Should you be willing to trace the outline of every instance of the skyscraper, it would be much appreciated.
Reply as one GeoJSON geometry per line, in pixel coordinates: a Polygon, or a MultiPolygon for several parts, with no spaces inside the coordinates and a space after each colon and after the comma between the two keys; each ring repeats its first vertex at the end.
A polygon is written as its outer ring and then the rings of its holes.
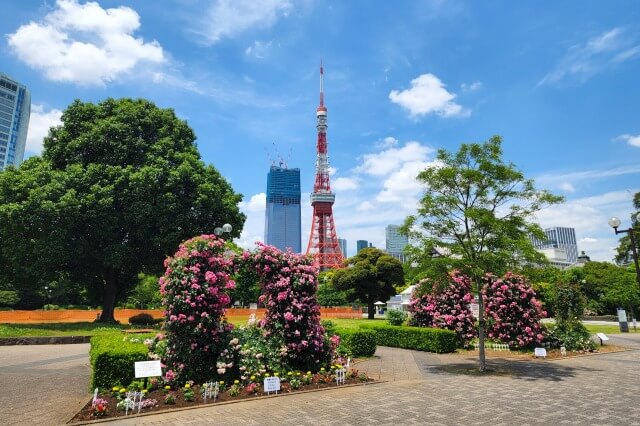
{"type": "Polygon", "coordinates": [[[361,251],[362,249],[370,247],[370,245],[368,241],[366,240],[357,240],[356,244],[357,246],[357,252],[361,251]]]}
{"type": "Polygon", "coordinates": [[[392,256],[398,259],[402,262],[405,260],[404,249],[408,243],[408,237],[404,235],[400,234],[399,230],[400,226],[396,225],[388,225],[385,230],[386,238],[386,252],[392,256]]]}
{"type": "Polygon", "coordinates": [[[345,259],[347,258],[347,240],[345,239],[339,238],[338,240],[340,248],[345,259]]]}
{"type": "Polygon", "coordinates": [[[0,171],[10,165],[18,166],[23,161],[30,115],[31,100],[30,93],[25,86],[12,79],[4,73],[0,73],[0,171]]]}
{"type": "Polygon", "coordinates": [[[544,230],[546,235],[546,239],[542,241],[535,238],[531,238],[533,244],[535,248],[540,250],[549,249],[563,249],[566,253],[566,262],[573,264],[577,262],[578,254],[575,232],[575,228],[563,227],[552,227],[544,230]]]}
{"type": "Polygon", "coordinates": [[[265,221],[265,243],[274,246],[283,251],[289,249],[296,253],[301,253],[301,205],[300,172],[299,168],[290,169],[272,165],[267,177],[267,187],[265,221]]]}

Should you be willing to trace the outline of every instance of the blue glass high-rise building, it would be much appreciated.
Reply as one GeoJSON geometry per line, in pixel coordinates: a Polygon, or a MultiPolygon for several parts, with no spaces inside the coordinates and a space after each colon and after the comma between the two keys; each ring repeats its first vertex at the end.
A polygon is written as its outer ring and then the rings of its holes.
{"type": "Polygon", "coordinates": [[[267,179],[266,209],[265,216],[265,243],[274,246],[283,251],[289,249],[296,253],[301,253],[301,209],[300,168],[289,169],[285,167],[271,166],[267,179]]]}
{"type": "Polygon", "coordinates": [[[25,148],[30,115],[31,103],[30,93],[25,86],[8,77],[5,73],[0,73],[0,171],[10,165],[20,165],[24,157],[24,152],[25,148]]]}

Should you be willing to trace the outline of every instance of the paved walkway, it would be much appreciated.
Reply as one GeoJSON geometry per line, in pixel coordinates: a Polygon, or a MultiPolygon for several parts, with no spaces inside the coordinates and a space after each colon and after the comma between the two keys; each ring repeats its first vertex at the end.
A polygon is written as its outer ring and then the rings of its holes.
{"type": "MultiPolygon", "coordinates": [[[[210,424],[231,425],[437,425],[548,425],[552,424],[601,425],[640,425],[640,354],[639,350],[553,361],[526,361],[490,360],[488,364],[493,373],[481,376],[477,375],[477,358],[453,354],[440,355],[382,347],[376,353],[376,358],[355,366],[384,383],[303,394],[293,394],[279,397],[122,420],[113,423],[125,425],[143,424],[154,425],[210,424]]],[[[640,339],[632,339],[631,343],[640,345],[640,339]]]]}
{"type": "Polygon", "coordinates": [[[89,397],[88,387],[90,372],[88,354],[89,344],[72,344],[70,345],[50,345],[4,346],[0,347],[0,424],[5,425],[19,424],[24,425],[62,424],[68,421],[87,401],[89,397]]]}
{"type": "MultiPolygon", "coordinates": [[[[380,347],[374,358],[355,366],[383,383],[277,397],[127,419],[113,422],[119,424],[305,425],[411,425],[436,424],[448,425],[593,424],[640,425],[640,350],[552,361],[524,361],[490,360],[488,364],[493,374],[478,376],[476,357],[447,354],[442,355],[380,347]]],[[[88,345],[54,345],[0,347],[0,424],[63,424],[88,400],[87,385],[89,377],[88,345]]],[[[640,349],[640,335],[611,335],[612,343],[629,345],[640,349]]]]}

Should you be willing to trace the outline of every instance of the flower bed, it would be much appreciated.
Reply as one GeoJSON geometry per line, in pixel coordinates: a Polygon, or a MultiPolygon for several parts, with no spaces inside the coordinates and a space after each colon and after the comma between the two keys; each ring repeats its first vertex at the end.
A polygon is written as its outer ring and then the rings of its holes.
{"type": "MultiPolygon", "coordinates": [[[[218,391],[214,401],[212,395],[208,396],[205,404],[204,397],[204,386],[187,384],[183,387],[170,387],[164,388],[159,385],[160,381],[153,380],[149,381],[148,390],[144,391],[140,413],[151,413],[187,407],[195,407],[266,396],[260,378],[254,378],[243,384],[236,380],[233,384],[217,383],[218,391]]],[[[329,371],[320,370],[317,374],[297,372],[291,372],[281,378],[281,389],[277,394],[287,394],[296,392],[335,388],[339,386],[361,384],[374,381],[353,368],[346,372],[343,384],[337,385],[335,367],[329,371]]],[[[136,385],[132,384],[129,388],[116,387],[109,391],[99,393],[96,405],[91,400],[73,417],[72,422],[81,422],[107,418],[122,417],[126,415],[125,402],[128,391],[137,390],[136,385]]],[[[138,414],[137,406],[128,410],[128,415],[138,414]]]]}

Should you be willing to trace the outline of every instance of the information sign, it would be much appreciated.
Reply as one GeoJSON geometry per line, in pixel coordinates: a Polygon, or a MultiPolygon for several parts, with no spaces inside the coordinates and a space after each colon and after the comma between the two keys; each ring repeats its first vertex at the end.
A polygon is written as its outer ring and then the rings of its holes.
{"type": "Polygon", "coordinates": [[[276,392],[280,391],[280,378],[278,377],[268,377],[266,378],[265,378],[263,383],[264,391],[265,392],[269,393],[270,392],[276,392]]]}
{"type": "Polygon", "coordinates": [[[534,356],[537,357],[545,357],[546,359],[547,355],[546,348],[540,348],[536,347],[534,350],[534,356]]]}
{"type": "Polygon", "coordinates": [[[472,313],[475,318],[479,318],[479,304],[477,303],[471,303],[470,302],[469,307],[472,313]]]}
{"type": "Polygon", "coordinates": [[[162,376],[161,365],[160,359],[153,361],[142,361],[134,363],[135,373],[135,378],[155,377],[162,376]]]}

